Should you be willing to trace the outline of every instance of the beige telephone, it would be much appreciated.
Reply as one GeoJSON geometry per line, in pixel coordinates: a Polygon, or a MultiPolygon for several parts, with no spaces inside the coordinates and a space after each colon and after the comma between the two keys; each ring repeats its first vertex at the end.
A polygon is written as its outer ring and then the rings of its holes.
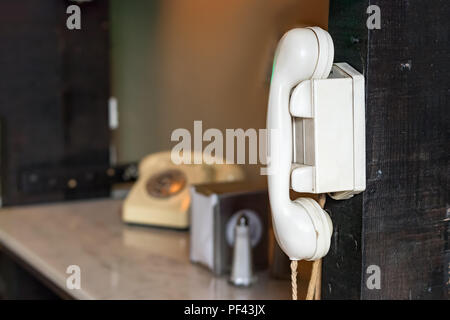
{"type": "MultiPolygon", "coordinates": [[[[195,184],[217,182],[228,182],[245,179],[243,171],[238,165],[230,164],[174,164],[171,159],[171,151],[166,151],[147,156],[139,163],[139,178],[132,188],[123,205],[122,218],[126,223],[150,225],[180,229],[185,229],[189,227],[189,213],[190,199],[189,186],[195,184]]],[[[203,156],[200,154],[192,153],[192,157],[203,156]]]]}

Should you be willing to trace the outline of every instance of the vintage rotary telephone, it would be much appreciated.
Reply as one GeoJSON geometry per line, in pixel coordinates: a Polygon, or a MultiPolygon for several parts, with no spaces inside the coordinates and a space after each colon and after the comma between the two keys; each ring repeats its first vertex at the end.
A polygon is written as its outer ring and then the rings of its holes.
{"type": "Polygon", "coordinates": [[[122,216],[125,223],[158,226],[179,229],[187,229],[189,225],[189,211],[190,201],[189,186],[193,184],[236,181],[244,179],[244,173],[240,165],[230,164],[217,164],[216,159],[201,153],[193,152],[184,156],[203,159],[204,163],[200,164],[177,164],[173,163],[170,150],[149,155],[140,161],[139,168],[139,178],[132,188],[123,205],[122,216]]]}
{"type": "Polygon", "coordinates": [[[267,125],[269,136],[269,149],[268,185],[275,235],[280,246],[291,260],[317,260],[326,255],[329,249],[332,232],[332,222],[328,214],[313,200],[309,198],[290,199],[290,188],[297,192],[310,193],[327,193],[335,199],[346,199],[365,189],[365,125],[364,102],[364,77],[346,63],[342,63],[333,65],[334,49],[331,37],[327,32],[318,27],[290,29],[281,39],[275,54],[268,106],[267,125]]]}

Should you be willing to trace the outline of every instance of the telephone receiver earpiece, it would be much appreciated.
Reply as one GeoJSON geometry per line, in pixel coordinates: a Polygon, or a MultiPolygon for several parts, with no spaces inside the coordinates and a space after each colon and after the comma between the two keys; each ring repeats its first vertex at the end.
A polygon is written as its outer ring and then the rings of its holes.
{"type": "Polygon", "coordinates": [[[327,32],[318,27],[292,29],[283,36],[278,45],[275,55],[269,98],[267,118],[267,128],[269,132],[269,145],[268,182],[269,196],[272,213],[275,236],[282,250],[288,255],[291,260],[316,260],[326,255],[329,249],[332,230],[332,222],[326,211],[321,208],[318,203],[309,198],[300,198],[293,201],[289,197],[291,171],[293,159],[293,146],[292,117],[290,113],[289,103],[292,90],[301,82],[306,80],[327,78],[331,70],[334,56],[334,49],[332,39],[327,32]]]}

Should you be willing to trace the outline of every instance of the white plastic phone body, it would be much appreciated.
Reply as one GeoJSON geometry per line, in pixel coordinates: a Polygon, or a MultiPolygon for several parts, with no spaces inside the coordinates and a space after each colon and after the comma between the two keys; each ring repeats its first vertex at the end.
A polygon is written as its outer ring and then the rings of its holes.
{"type": "Polygon", "coordinates": [[[317,27],[294,29],[286,33],[280,41],[275,56],[269,99],[267,118],[267,127],[269,131],[269,158],[268,185],[275,235],[281,248],[293,260],[315,260],[325,256],[329,249],[332,232],[332,222],[328,215],[313,199],[301,198],[291,201],[289,192],[290,188],[298,192],[319,193],[329,193],[339,199],[347,198],[365,189],[364,106],[364,87],[363,77],[347,64],[334,65],[332,77],[327,80],[333,65],[334,51],[332,39],[327,32],[317,27]]]}

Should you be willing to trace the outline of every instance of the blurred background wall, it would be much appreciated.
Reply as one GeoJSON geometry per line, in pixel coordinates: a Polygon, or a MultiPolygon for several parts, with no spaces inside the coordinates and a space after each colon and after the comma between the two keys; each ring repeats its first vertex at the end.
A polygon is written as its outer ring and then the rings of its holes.
{"type": "Polygon", "coordinates": [[[193,129],[193,120],[203,120],[203,130],[214,127],[223,130],[227,128],[264,128],[273,55],[278,41],[285,31],[297,26],[316,25],[326,29],[328,18],[328,0],[232,0],[222,1],[199,0],[153,1],[130,0],[126,1],[111,0],[112,95],[118,98],[120,127],[112,134],[119,162],[135,161],[150,153],[171,148],[175,143],[170,141],[171,132],[177,128],[193,129]]]}

